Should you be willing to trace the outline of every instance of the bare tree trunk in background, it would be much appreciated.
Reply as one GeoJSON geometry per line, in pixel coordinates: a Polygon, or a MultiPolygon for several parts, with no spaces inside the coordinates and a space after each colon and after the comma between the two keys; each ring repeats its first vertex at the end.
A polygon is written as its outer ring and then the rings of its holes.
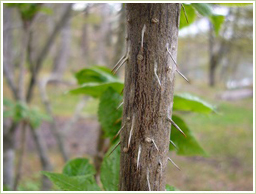
{"type": "Polygon", "coordinates": [[[39,84],[39,89],[41,98],[46,110],[47,114],[52,118],[51,127],[53,133],[57,143],[57,145],[63,158],[64,162],[67,162],[69,158],[68,155],[67,150],[64,143],[63,132],[61,132],[58,128],[58,126],[55,118],[53,113],[51,104],[47,95],[46,88],[47,84],[51,81],[59,81],[60,79],[59,77],[54,74],[51,76],[49,76],[41,80],[39,84]]]}
{"type": "Polygon", "coordinates": [[[165,4],[167,3],[151,4],[133,4],[129,3],[127,6],[127,21],[128,39],[130,50],[129,59],[126,65],[125,70],[124,105],[122,124],[126,126],[121,133],[121,155],[120,178],[119,191],[164,191],[166,183],[165,176],[169,149],[170,129],[171,125],[167,118],[172,116],[172,112],[174,88],[174,82],[176,67],[167,51],[166,47],[168,43],[174,60],[177,54],[178,32],[179,26],[180,4],[175,3],[165,4]],[[143,38],[143,26],[145,26],[145,32],[143,38]],[[161,84],[158,81],[158,76],[161,84]]]}
{"type": "Polygon", "coordinates": [[[15,130],[17,126],[15,123],[12,123],[11,126],[4,125],[3,138],[3,185],[7,186],[9,188],[7,189],[13,190],[14,184],[14,169],[15,151],[15,135],[14,137],[15,130]],[[6,131],[4,130],[9,129],[6,131]]]}
{"type": "Polygon", "coordinates": [[[36,80],[42,65],[48,53],[48,52],[57,36],[62,27],[63,27],[70,17],[70,16],[72,9],[72,4],[67,4],[67,7],[59,22],[56,25],[52,33],[49,37],[44,46],[42,50],[38,56],[34,66],[32,74],[30,79],[27,93],[26,97],[26,101],[30,102],[32,98],[34,87],[36,83],[37,80],[36,80]]]}
{"type": "MultiPolygon", "coordinates": [[[[126,28],[125,11],[125,6],[126,5],[122,4],[122,7],[119,14],[120,14],[119,19],[119,23],[117,35],[117,41],[115,46],[115,50],[113,63],[115,63],[124,55],[125,49],[126,28]]],[[[117,74],[120,75],[121,71],[118,71],[117,74]]]]}
{"type": "MultiPolygon", "coordinates": [[[[52,171],[52,167],[51,163],[47,154],[47,151],[46,146],[40,134],[38,129],[33,129],[30,125],[30,130],[36,145],[40,159],[40,160],[42,164],[42,170],[45,171],[52,171]]],[[[41,190],[45,191],[50,189],[52,185],[52,184],[49,179],[45,176],[43,174],[42,179],[42,181],[41,190]]]]}
{"type": "MultiPolygon", "coordinates": [[[[81,51],[82,51],[81,53],[84,60],[85,65],[89,65],[87,64],[90,63],[90,58],[89,39],[90,39],[88,31],[88,23],[86,22],[85,21],[82,27],[82,31],[81,44],[81,51]]],[[[90,12],[91,5],[87,5],[87,6],[84,11],[84,18],[85,20],[88,16],[90,12]]]]}
{"type": "Polygon", "coordinates": [[[217,60],[214,51],[214,40],[215,42],[214,36],[214,32],[212,23],[209,20],[209,52],[210,58],[209,75],[209,86],[213,87],[215,84],[215,72],[217,65],[217,60]]]}
{"type": "Polygon", "coordinates": [[[20,146],[19,157],[17,163],[16,176],[15,174],[14,188],[15,192],[17,190],[20,179],[21,178],[22,170],[23,161],[25,153],[27,132],[27,125],[24,120],[21,124],[21,126],[20,131],[21,129],[20,146]]]}
{"type": "MultiPolygon", "coordinates": [[[[71,38],[71,23],[70,19],[72,18],[68,18],[66,22],[62,28],[60,34],[60,42],[59,49],[57,52],[56,59],[55,57],[54,63],[53,70],[52,72],[60,77],[62,77],[65,70],[68,64],[69,54],[70,56],[71,38]]],[[[68,6],[64,7],[65,8],[68,6]]]]}

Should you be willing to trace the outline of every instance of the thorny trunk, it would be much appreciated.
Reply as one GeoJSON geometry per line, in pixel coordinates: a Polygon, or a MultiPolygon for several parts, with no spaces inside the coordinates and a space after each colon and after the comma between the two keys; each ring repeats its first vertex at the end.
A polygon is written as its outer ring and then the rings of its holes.
{"type": "Polygon", "coordinates": [[[167,51],[166,46],[169,44],[170,51],[174,59],[176,59],[177,51],[180,4],[127,4],[127,18],[128,42],[130,49],[128,62],[125,68],[124,108],[123,115],[123,124],[125,127],[121,134],[121,157],[120,180],[119,190],[124,191],[158,191],[165,190],[165,173],[167,164],[169,147],[170,131],[171,125],[166,117],[171,117],[172,113],[174,86],[174,80],[176,67],[167,51]],[[145,32],[143,38],[143,26],[145,26],[145,32]]]}

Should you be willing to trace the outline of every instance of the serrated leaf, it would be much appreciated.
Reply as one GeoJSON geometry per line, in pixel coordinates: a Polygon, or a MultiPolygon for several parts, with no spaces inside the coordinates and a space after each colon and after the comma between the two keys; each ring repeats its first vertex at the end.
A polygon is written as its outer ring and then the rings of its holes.
{"type": "Polygon", "coordinates": [[[118,105],[120,104],[122,100],[122,96],[117,92],[111,88],[108,88],[101,96],[99,105],[98,114],[99,121],[103,129],[104,133],[105,136],[108,137],[112,138],[118,131],[121,127],[121,120],[120,120],[122,116],[122,108],[117,109],[118,105]]]}
{"type": "Polygon", "coordinates": [[[166,191],[180,191],[178,189],[173,186],[171,186],[167,184],[166,185],[166,191]]]}
{"type": "Polygon", "coordinates": [[[120,146],[118,146],[114,152],[109,156],[108,155],[110,151],[115,147],[113,145],[109,150],[107,154],[105,156],[102,163],[100,172],[100,178],[103,185],[104,190],[107,191],[118,191],[119,178],[120,166],[120,146]]]}
{"type": "Polygon", "coordinates": [[[189,4],[183,4],[183,5],[185,9],[185,12],[184,11],[183,9],[181,9],[180,18],[180,24],[179,28],[181,29],[190,25],[194,22],[196,18],[196,14],[194,8],[189,4]],[[185,13],[186,12],[187,17],[188,19],[188,23],[186,20],[185,13]]]}
{"type": "Polygon", "coordinates": [[[76,158],[67,162],[64,167],[62,173],[63,171],[63,174],[70,176],[90,175],[92,175],[96,173],[96,171],[93,165],[90,164],[88,159],[84,158],[76,158]]]}
{"type": "Polygon", "coordinates": [[[185,93],[181,94],[176,94],[174,95],[173,106],[173,110],[178,111],[188,111],[200,113],[210,113],[214,111],[216,111],[215,110],[214,106],[211,105],[198,97],[188,93],[185,93]]]}
{"type": "Polygon", "coordinates": [[[58,187],[62,190],[65,191],[100,191],[100,189],[92,175],[77,176],[71,177],[69,176],[64,174],[47,172],[41,172],[46,176],[58,187]]]}
{"type": "Polygon", "coordinates": [[[191,3],[191,4],[198,12],[200,14],[203,16],[209,16],[213,15],[212,9],[210,5],[211,4],[205,3],[191,3]]]}
{"type": "Polygon", "coordinates": [[[209,16],[211,17],[209,18],[211,22],[213,25],[214,30],[216,35],[220,34],[219,33],[219,29],[220,30],[222,25],[225,20],[225,16],[219,15],[211,15],[213,16],[209,16]]]}
{"type": "Polygon", "coordinates": [[[195,138],[191,131],[187,126],[185,122],[179,117],[173,114],[172,119],[183,131],[186,135],[186,137],[185,137],[176,129],[172,126],[171,130],[171,134],[170,138],[176,145],[178,149],[175,149],[171,144],[170,146],[170,150],[175,150],[178,155],[192,156],[199,155],[203,156],[207,156],[206,152],[203,149],[195,138]]]}
{"type": "Polygon", "coordinates": [[[84,84],[80,87],[77,88],[70,91],[68,92],[71,94],[82,94],[92,96],[92,97],[97,98],[101,96],[102,94],[107,88],[112,87],[113,89],[119,93],[121,93],[122,90],[124,86],[125,85],[121,82],[108,82],[106,83],[88,83],[84,84]]]}

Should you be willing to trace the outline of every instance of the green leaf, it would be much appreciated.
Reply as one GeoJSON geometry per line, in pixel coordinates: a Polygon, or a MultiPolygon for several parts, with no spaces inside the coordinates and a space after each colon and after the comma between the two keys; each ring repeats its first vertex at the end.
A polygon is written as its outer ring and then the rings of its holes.
{"type": "Polygon", "coordinates": [[[188,23],[187,23],[184,11],[185,10],[181,9],[180,20],[180,24],[179,28],[181,29],[190,25],[195,21],[196,17],[196,13],[193,7],[189,4],[183,4],[183,5],[185,9],[188,20],[188,23]]]}
{"type": "Polygon", "coordinates": [[[63,169],[63,174],[70,176],[90,175],[92,175],[96,173],[94,166],[90,164],[88,159],[84,158],[76,158],[67,162],[63,169]]]}
{"type": "Polygon", "coordinates": [[[105,156],[102,163],[100,173],[101,171],[100,178],[103,185],[104,190],[109,191],[118,191],[119,178],[120,166],[120,146],[118,146],[114,152],[109,156],[108,156],[110,151],[115,147],[113,145],[109,150],[107,154],[105,156]]]}
{"type": "Polygon", "coordinates": [[[100,99],[98,114],[99,121],[103,129],[104,133],[105,136],[108,137],[112,138],[118,131],[121,127],[121,122],[120,118],[122,117],[122,108],[117,109],[118,105],[122,102],[122,96],[117,92],[111,88],[108,88],[103,94],[100,99]]]}
{"type": "Polygon", "coordinates": [[[174,187],[167,184],[166,185],[166,191],[180,191],[178,189],[174,187]]]}
{"type": "Polygon", "coordinates": [[[100,189],[95,180],[93,176],[91,175],[75,176],[71,177],[67,175],[63,174],[47,172],[41,172],[46,176],[58,187],[62,190],[65,191],[100,191],[100,189]]]}
{"type": "Polygon", "coordinates": [[[210,113],[214,111],[216,111],[215,110],[214,106],[213,106],[196,96],[192,95],[188,93],[184,93],[182,94],[178,94],[174,95],[174,99],[173,110],[178,111],[188,111],[200,113],[210,113]]]}
{"type": "Polygon", "coordinates": [[[111,87],[116,91],[119,93],[121,93],[122,90],[124,86],[125,85],[121,82],[108,82],[106,83],[88,83],[84,84],[80,87],[69,91],[70,94],[82,94],[91,96],[95,98],[96,98],[100,97],[105,90],[110,87],[111,87]]]}
{"type": "Polygon", "coordinates": [[[78,84],[91,83],[91,82],[96,83],[114,82],[115,82],[119,81],[116,76],[114,76],[111,72],[111,70],[105,67],[98,66],[94,66],[92,67],[83,69],[76,73],[75,76],[78,82],[78,84]]]}
{"type": "Polygon", "coordinates": [[[171,134],[170,138],[176,145],[178,149],[176,149],[171,145],[170,146],[170,150],[174,150],[175,149],[177,153],[179,155],[192,156],[199,155],[203,156],[207,156],[206,152],[203,149],[193,135],[191,131],[187,126],[185,122],[179,117],[173,114],[172,119],[183,131],[186,135],[186,137],[185,137],[176,129],[172,126],[171,130],[171,134]]]}
{"type": "Polygon", "coordinates": [[[222,25],[225,20],[225,16],[219,15],[213,15],[209,17],[210,20],[213,25],[216,36],[217,35],[219,34],[219,30],[220,30],[222,25]]]}
{"type": "Polygon", "coordinates": [[[212,9],[210,5],[211,4],[205,3],[191,3],[191,4],[198,12],[200,14],[203,16],[209,16],[213,15],[212,9]]]}

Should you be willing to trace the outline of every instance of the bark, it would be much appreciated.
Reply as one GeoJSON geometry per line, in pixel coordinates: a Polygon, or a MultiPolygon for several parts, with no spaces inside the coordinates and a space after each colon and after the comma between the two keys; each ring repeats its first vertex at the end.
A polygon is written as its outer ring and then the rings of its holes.
{"type": "Polygon", "coordinates": [[[26,144],[27,128],[27,124],[23,121],[21,124],[21,135],[20,140],[21,138],[20,152],[18,160],[16,176],[15,175],[14,190],[16,191],[21,177],[22,171],[23,157],[24,159],[26,144]]]}
{"type": "MultiPolygon", "coordinates": [[[[14,182],[14,170],[13,165],[14,167],[15,151],[15,137],[14,135],[16,126],[18,126],[14,123],[13,122],[9,130],[5,132],[4,131],[3,138],[3,185],[5,185],[11,190],[13,190],[14,182]]],[[[6,125],[5,127],[7,127],[6,125]]]]}
{"type": "Polygon", "coordinates": [[[54,59],[53,73],[59,75],[57,76],[62,77],[65,70],[67,66],[69,57],[71,41],[71,24],[70,17],[63,27],[60,34],[60,42],[59,49],[56,56],[55,61],[54,59]]]}
{"type": "MultiPolygon", "coordinates": [[[[47,154],[46,146],[44,142],[40,136],[39,131],[38,129],[33,129],[30,125],[30,130],[36,145],[38,152],[41,164],[42,164],[42,170],[45,171],[52,171],[52,166],[48,157],[47,154]]],[[[50,190],[50,189],[52,185],[50,181],[46,176],[42,176],[42,181],[41,190],[50,190]]]]}
{"type": "Polygon", "coordinates": [[[123,119],[122,123],[125,127],[121,134],[121,155],[120,180],[119,189],[122,191],[161,191],[165,190],[165,173],[167,164],[169,148],[170,130],[171,125],[167,119],[168,115],[171,118],[172,112],[174,85],[174,80],[176,67],[168,53],[165,45],[169,43],[170,48],[173,58],[176,59],[177,51],[180,4],[163,4],[127,4],[128,39],[130,50],[128,63],[126,64],[125,71],[124,104],[123,119]],[[157,64],[157,74],[161,83],[160,85],[154,71],[155,64],[157,64]],[[142,40],[142,31],[144,24],[146,28],[143,41],[142,40]],[[130,138],[130,147],[128,145],[130,138]]]}

